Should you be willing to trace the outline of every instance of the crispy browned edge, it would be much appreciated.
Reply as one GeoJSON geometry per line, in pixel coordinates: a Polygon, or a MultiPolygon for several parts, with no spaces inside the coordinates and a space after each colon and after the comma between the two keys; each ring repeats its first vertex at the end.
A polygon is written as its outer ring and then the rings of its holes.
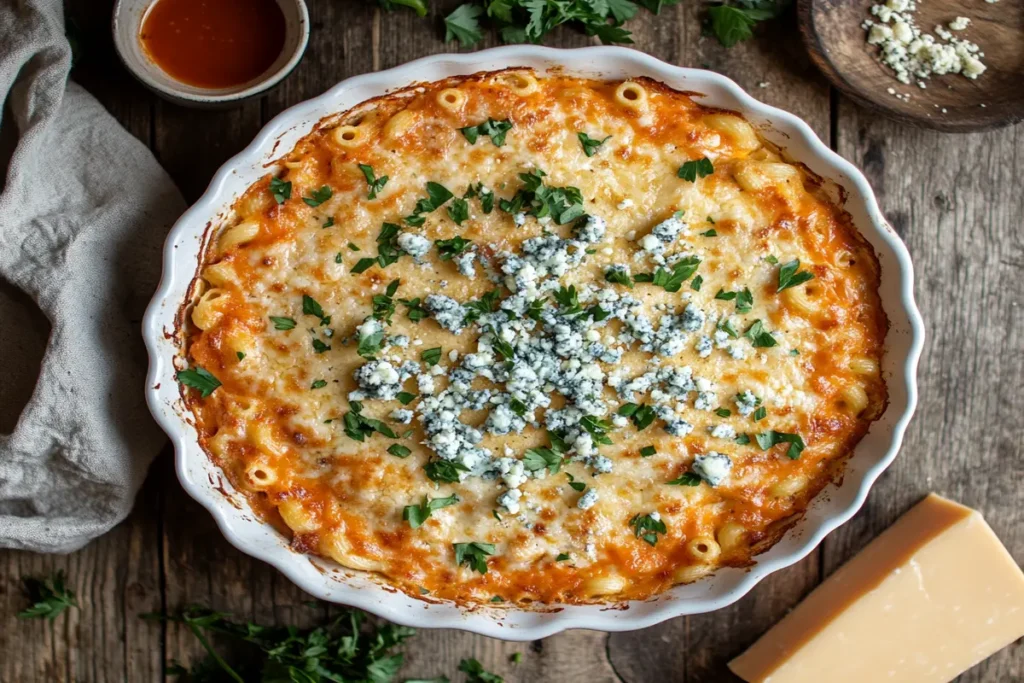
{"type": "MultiPolygon", "coordinates": [[[[785,534],[803,518],[807,508],[828,484],[842,485],[846,464],[872,423],[879,419],[889,407],[889,393],[887,389],[884,405],[876,417],[863,428],[851,447],[843,456],[831,462],[825,472],[814,480],[803,508],[772,525],[751,547],[752,552],[747,561],[735,561],[718,567],[748,568],[756,564],[755,557],[765,552],[779,542],[785,534]]],[[[263,165],[267,169],[285,160],[302,144],[325,128],[341,125],[361,115],[375,104],[387,100],[414,97],[421,88],[442,86],[451,87],[457,84],[480,81],[502,73],[527,70],[536,73],[536,68],[515,66],[493,71],[485,71],[428,82],[416,82],[388,93],[361,102],[343,112],[324,116],[287,153],[263,165]]],[[[228,208],[206,223],[202,239],[201,255],[186,295],[175,316],[173,335],[179,342],[180,355],[178,359],[187,361],[185,333],[191,328],[187,316],[195,300],[202,268],[210,252],[215,234],[234,209],[228,208]]],[[[764,142],[789,163],[798,166],[821,192],[826,182],[834,185],[840,194],[836,204],[855,237],[870,254],[877,274],[881,272],[880,262],[874,248],[855,226],[849,212],[842,208],[849,195],[846,188],[815,173],[803,163],[788,156],[783,148],[762,138],[764,142]]],[[[516,608],[539,612],[557,612],[564,608],[544,603],[483,604],[468,600],[444,601],[403,591],[409,597],[428,603],[448,602],[472,610],[516,608]]],[[[649,77],[631,78],[658,92],[689,97],[700,96],[704,93],[676,89],[649,77]]],[[[179,393],[191,419],[195,420],[197,399],[179,383],[179,393]]],[[[389,591],[401,590],[380,573],[364,571],[371,579],[389,591]]],[[[629,609],[628,601],[591,600],[584,604],[603,604],[608,609],[629,609]]],[[[695,103],[709,111],[733,114],[747,120],[743,112],[695,103]]],[[[214,488],[232,505],[238,507],[237,500],[220,485],[214,488]]],[[[883,341],[891,324],[879,297],[879,304],[883,317],[883,341]]],[[[203,437],[199,436],[199,446],[216,465],[203,437]]],[[[641,600],[645,602],[665,599],[665,591],[641,600]]],[[[562,67],[550,69],[549,74],[560,74],[566,70],[562,67]]],[[[238,489],[237,494],[248,502],[250,495],[238,489]]],[[[322,573],[327,573],[316,562],[310,563],[322,573]]],[[[258,520],[261,516],[250,505],[249,509],[258,520]]],[[[280,141],[279,137],[274,144],[275,151],[280,141]]]]}

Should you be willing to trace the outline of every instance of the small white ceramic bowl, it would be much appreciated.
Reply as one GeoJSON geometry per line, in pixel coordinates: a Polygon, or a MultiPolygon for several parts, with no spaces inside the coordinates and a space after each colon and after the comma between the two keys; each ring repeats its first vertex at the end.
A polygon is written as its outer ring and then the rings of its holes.
{"type": "Polygon", "coordinates": [[[536,640],[570,628],[622,631],[647,627],[673,617],[716,610],[740,599],[761,579],[804,558],[831,531],[851,518],[863,504],[873,483],[895,458],[917,400],[916,371],[925,331],[913,297],[913,269],[906,247],[882,216],[867,180],[854,166],[824,145],[806,123],[793,115],[759,102],[726,77],[713,72],[672,66],[638,51],[619,47],[592,47],[568,51],[522,44],[472,53],[435,55],[392,69],[351,78],[313,99],[290,108],[271,121],[247,148],[228,161],[216,174],[205,194],[176,222],[165,243],[162,280],[142,322],[150,363],[147,385],[148,406],[175,446],[177,474],[185,490],[211,512],[228,541],[244,552],[273,565],[304,590],[321,599],[353,606],[407,626],[457,628],[511,640],[536,640]],[[802,519],[748,569],[725,568],[693,584],[679,585],[651,599],[624,603],[618,609],[602,604],[463,608],[448,602],[426,602],[395,590],[373,574],[343,569],[330,561],[292,551],[287,538],[259,520],[199,445],[193,417],[182,402],[175,376],[176,365],[184,366],[185,343],[180,318],[209,230],[230,216],[233,202],[321,119],[345,111],[362,102],[414,83],[518,66],[578,75],[614,79],[647,76],[689,93],[701,104],[739,111],[791,157],[828,181],[860,232],[875,249],[881,265],[880,297],[890,321],[882,369],[889,391],[889,402],[882,417],[872,425],[846,464],[842,485],[830,484],[812,502],[802,519]]]}
{"type": "Polygon", "coordinates": [[[153,62],[146,53],[139,38],[144,19],[157,0],[118,0],[113,11],[112,28],[115,46],[120,58],[129,71],[147,87],[165,99],[186,106],[212,108],[228,106],[266,92],[285,78],[300,61],[307,46],[309,35],[309,20],[307,8],[303,0],[276,0],[285,18],[285,34],[284,47],[273,64],[263,73],[251,81],[227,88],[213,89],[193,86],[174,79],[153,62]]]}

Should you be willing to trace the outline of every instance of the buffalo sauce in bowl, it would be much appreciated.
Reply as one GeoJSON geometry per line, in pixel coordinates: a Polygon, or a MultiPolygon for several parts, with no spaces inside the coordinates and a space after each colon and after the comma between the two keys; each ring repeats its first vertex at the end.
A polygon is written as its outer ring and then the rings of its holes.
{"type": "Polygon", "coordinates": [[[235,87],[257,79],[273,65],[283,50],[286,35],[285,16],[275,0],[157,0],[143,19],[139,39],[150,60],[173,79],[198,88],[221,89],[235,87]]]}

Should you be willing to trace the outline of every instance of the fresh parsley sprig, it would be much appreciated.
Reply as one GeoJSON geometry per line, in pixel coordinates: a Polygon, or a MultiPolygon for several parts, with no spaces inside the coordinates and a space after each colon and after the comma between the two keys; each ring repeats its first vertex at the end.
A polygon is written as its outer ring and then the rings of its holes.
{"type": "Polygon", "coordinates": [[[482,574],[486,574],[488,570],[486,557],[494,554],[495,548],[494,544],[479,542],[469,542],[465,543],[453,543],[455,555],[456,564],[460,566],[464,564],[468,566],[472,569],[482,574]]]}
{"type": "Polygon", "coordinates": [[[425,497],[423,503],[419,505],[410,505],[405,507],[403,511],[403,520],[407,521],[412,529],[416,529],[420,526],[430,517],[432,512],[439,509],[457,504],[460,500],[456,493],[447,497],[430,499],[429,497],[425,497]]]}
{"type": "Polygon", "coordinates": [[[364,164],[357,165],[365,177],[368,187],[368,193],[367,198],[371,200],[376,199],[379,192],[383,190],[389,179],[387,175],[377,177],[374,170],[370,165],[364,164]]]}
{"type": "Polygon", "coordinates": [[[176,379],[183,385],[199,390],[202,398],[206,398],[216,389],[221,386],[221,382],[208,371],[200,366],[192,366],[194,367],[176,372],[176,379]]]}
{"type": "Polygon", "coordinates": [[[481,135],[489,137],[495,146],[500,147],[504,145],[508,131],[513,128],[513,124],[509,119],[499,120],[488,118],[487,120],[474,126],[463,127],[459,129],[470,144],[475,144],[481,135]]]}
{"type": "Polygon", "coordinates": [[[25,579],[24,584],[25,590],[33,604],[18,614],[21,619],[45,619],[52,621],[70,607],[79,607],[75,593],[66,586],[66,578],[65,574],[61,569],[48,579],[29,578],[25,579]]]}

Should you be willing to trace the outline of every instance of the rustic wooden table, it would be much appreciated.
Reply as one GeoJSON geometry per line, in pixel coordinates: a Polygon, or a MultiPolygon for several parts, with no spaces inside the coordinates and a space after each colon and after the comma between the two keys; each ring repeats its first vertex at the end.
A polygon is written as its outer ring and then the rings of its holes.
{"type": "MultiPolygon", "coordinates": [[[[789,16],[765,26],[756,41],[727,50],[702,34],[697,2],[666,8],[658,18],[642,11],[630,24],[638,48],[670,63],[712,69],[730,76],[757,97],[802,116],[825,142],[866,172],[890,221],[911,249],[917,272],[916,296],[927,323],[927,343],[919,374],[922,400],[898,460],[876,485],[864,509],[802,562],[767,579],[736,604],[715,613],[676,619],[643,631],[613,635],[578,630],[533,643],[512,644],[455,631],[421,632],[406,649],[408,676],[454,675],[459,658],[473,656],[510,681],[615,682],[736,680],[724,666],[822,580],[927,492],[934,490],[980,509],[1020,563],[1024,558],[1024,531],[1021,493],[1024,426],[1024,315],[1019,307],[1024,292],[1024,126],[978,134],[951,136],[907,128],[854,106],[826,84],[807,59],[789,16]],[[520,665],[508,661],[512,652],[524,653],[520,665]]],[[[172,455],[166,448],[154,465],[130,518],[77,553],[62,557],[0,551],[0,681],[163,681],[165,660],[189,661],[203,652],[187,630],[140,620],[138,614],[198,602],[256,620],[306,624],[321,620],[332,608],[305,604],[309,598],[270,567],[231,548],[217,530],[210,516],[184,494],[173,474],[172,455]],[[26,605],[20,587],[23,577],[46,574],[65,568],[83,606],[50,623],[18,621],[14,615],[26,605]]],[[[381,13],[370,0],[320,0],[309,2],[312,28],[308,51],[298,69],[272,94],[229,111],[191,111],[161,101],[140,87],[118,63],[109,40],[109,3],[79,1],[69,11],[85,41],[75,76],[135,135],[149,146],[190,202],[198,198],[218,165],[242,148],[272,116],[351,75],[392,67],[417,57],[453,49],[439,40],[440,11],[423,20],[407,12],[381,13]]],[[[1024,645],[1016,643],[964,675],[959,681],[1024,681],[1024,645]]],[[[0,394],[0,432],[9,431],[31,389],[35,368],[13,368],[0,394]]],[[[48,332],[44,321],[31,316],[0,326],[0,343],[42,349],[48,332]]],[[[572,47],[592,44],[584,35],[566,30],[552,35],[549,45],[572,47]]],[[[0,302],[19,304],[24,297],[0,286],[0,302]]]]}

